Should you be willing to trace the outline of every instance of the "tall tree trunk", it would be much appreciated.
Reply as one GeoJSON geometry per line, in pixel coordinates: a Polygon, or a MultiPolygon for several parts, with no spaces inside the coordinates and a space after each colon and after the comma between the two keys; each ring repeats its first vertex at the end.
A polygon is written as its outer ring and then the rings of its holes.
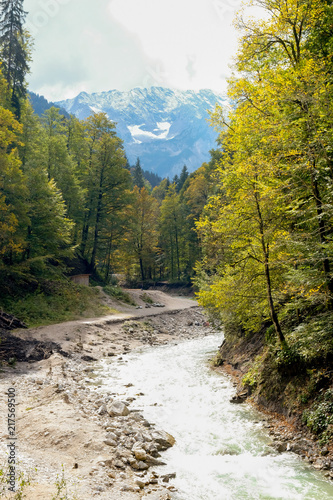
{"type": "Polygon", "coordinates": [[[107,281],[110,275],[111,265],[111,261],[112,243],[113,239],[112,230],[109,239],[107,248],[106,263],[105,277],[105,281],[107,281]]]}
{"type": "Polygon", "coordinates": [[[91,270],[95,270],[96,264],[96,258],[99,239],[99,231],[100,221],[102,213],[102,206],[103,190],[102,192],[104,177],[104,168],[102,168],[100,174],[100,179],[97,205],[94,232],[94,237],[92,253],[90,263],[91,270]]]}
{"type": "Polygon", "coordinates": [[[174,275],[174,255],[173,242],[171,234],[170,235],[170,255],[171,273],[171,279],[173,279],[174,275]]]}
{"type": "Polygon", "coordinates": [[[259,222],[259,228],[260,232],[262,249],[264,258],[264,268],[266,281],[267,297],[269,306],[270,316],[274,326],[276,334],[279,340],[282,347],[286,347],[286,341],[281,328],[275,308],[272,293],[271,278],[270,274],[269,257],[269,243],[266,244],[264,230],[264,223],[261,211],[258,191],[255,189],[255,197],[258,216],[259,222]]]}
{"type": "Polygon", "coordinates": [[[143,282],[145,280],[145,276],[143,262],[142,256],[140,254],[139,258],[139,262],[140,266],[141,278],[143,282]]]}
{"type": "Polygon", "coordinates": [[[175,214],[174,216],[175,232],[176,250],[177,268],[177,272],[178,280],[180,280],[180,268],[179,249],[178,235],[177,220],[175,214]]]}
{"type": "MultiPolygon", "coordinates": [[[[320,194],[317,180],[315,179],[314,172],[312,172],[312,188],[316,204],[316,208],[318,217],[318,223],[320,239],[321,244],[324,245],[327,240],[327,230],[324,218],[321,196],[320,194]]],[[[331,277],[331,267],[329,259],[325,256],[323,259],[323,270],[325,275],[325,279],[327,286],[329,294],[329,298],[328,302],[330,310],[333,310],[333,281],[331,277]]]]}
{"type": "Polygon", "coordinates": [[[82,231],[81,242],[80,249],[83,256],[85,256],[86,247],[88,239],[89,232],[90,226],[90,222],[93,210],[92,207],[93,199],[92,194],[90,197],[88,210],[85,214],[82,231]]]}
{"type": "Polygon", "coordinates": [[[269,305],[271,319],[274,325],[276,333],[282,346],[286,346],[286,341],[282,331],[274,305],[272,294],[271,280],[270,276],[269,259],[269,252],[268,243],[266,248],[265,242],[262,236],[262,245],[264,253],[265,261],[265,273],[267,289],[267,294],[269,305]]]}

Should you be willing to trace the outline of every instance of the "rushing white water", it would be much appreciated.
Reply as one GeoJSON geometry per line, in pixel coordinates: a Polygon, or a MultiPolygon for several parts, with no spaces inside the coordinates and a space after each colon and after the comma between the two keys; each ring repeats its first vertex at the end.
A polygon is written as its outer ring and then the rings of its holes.
{"type": "Polygon", "coordinates": [[[101,371],[103,387],[119,393],[121,397],[137,397],[132,407],[140,410],[148,420],[155,423],[158,428],[166,430],[176,438],[176,445],[163,454],[163,459],[167,464],[162,473],[176,472],[177,478],[171,482],[179,489],[176,498],[180,500],[232,500],[259,499],[324,500],[333,498],[333,485],[324,480],[323,475],[310,469],[293,453],[276,454],[268,445],[270,439],[260,423],[260,415],[247,405],[233,405],[229,401],[234,389],[229,379],[212,371],[207,363],[210,354],[215,352],[221,340],[220,334],[160,347],[147,348],[128,354],[125,361],[104,362],[101,371]],[[134,385],[126,388],[129,383],[134,385]]]}

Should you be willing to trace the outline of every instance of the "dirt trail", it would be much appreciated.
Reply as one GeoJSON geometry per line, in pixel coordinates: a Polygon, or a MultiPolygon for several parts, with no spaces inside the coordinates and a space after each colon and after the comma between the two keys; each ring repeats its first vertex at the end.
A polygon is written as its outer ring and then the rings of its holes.
{"type": "Polygon", "coordinates": [[[4,464],[7,460],[8,427],[7,418],[7,392],[9,388],[15,388],[17,406],[16,413],[17,456],[20,463],[16,465],[16,474],[23,472],[26,478],[31,474],[31,485],[23,489],[28,500],[49,500],[56,498],[88,500],[92,498],[120,500],[146,498],[152,500],[172,498],[173,488],[167,473],[174,473],[165,467],[165,474],[154,473],[153,466],[163,460],[163,452],[171,438],[155,427],[154,423],[148,422],[135,410],[135,401],[124,401],[119,415],[113,415],[112,405],[121,401],[121,395],[111,392],[102,396],[98,391],[98,360],[103,359],[126,361],[126,353],[144,345],[157,345],[210,333],[210,328],[194,300],[170,296],[158,291],[147,291],[142,301],[142,292],[132,289],[131,294],[138,306],[119,306],[105,296],[106,304],[117,308],[119,313],[101,318],[70,322],[14,332],[23,339],[50,340],[57,342],[68,356],[55,353],[49,358],[35,363],[19,363],[14,367],[5,367],[1,374],[0,449],[4,464]],[[147,294],[155,305],[146,308],[147,294]],[[66,480],[62,482],[62,464],[66,480]]]}
{"type": "Polygon", "coordinates": [[[66,342],[76,341],[78,334],[88,331],[90,336],[95,328],[108,328],[113,325],[129,320],[135,320],[144,318],[157,316],[167,313],[175,313],[187,309],[198,307],[196,300],[181,297],[171,296],[159,291],[154,291],[126,290],[134,301],[136,306],[127,305],[114,300],[105,294],[101,290],[102,298],[105,305],[117,311],[116,313],[97,318],[83,319],[35,328],[31,328],[27,330],[16,330],[15,335],[25,340],[32,339],[44,341],[52,341],[60,343],[64,349],[71,346],[66,342]],[[143,295],[145,298],[149,297],[153,304],[148,304],[142,299],[143,295]]]}

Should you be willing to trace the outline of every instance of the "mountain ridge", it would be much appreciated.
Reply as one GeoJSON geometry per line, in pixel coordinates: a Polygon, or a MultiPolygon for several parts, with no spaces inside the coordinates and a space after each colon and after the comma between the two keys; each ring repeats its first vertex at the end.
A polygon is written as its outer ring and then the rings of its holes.
{"type": "Polygon", "coordinates": [[[197,169],[205,161],[210,161],[209,151],[216,146],[217,133],[206,123],[209,117],[208,111],[212,111],[216,104],[225,105],[228,99],[222,94],[216,93],[209,89],[202,89],[198,91],[189,90],[183,91],[160,87],[151,87],[147,89],[138,87],[127,91],[114,90],[93,93],[81,92],[73,98],[54,103],[83,120],[95,112],[105,112],[109,118],[116,123],[116,129],[119,136],[124,142],[124,147],[130,163],[134,164],[138,156],[143,168],[156,173],[161,176],[172,176],[179,173],[185,163],[190,171],[197,169]]]}

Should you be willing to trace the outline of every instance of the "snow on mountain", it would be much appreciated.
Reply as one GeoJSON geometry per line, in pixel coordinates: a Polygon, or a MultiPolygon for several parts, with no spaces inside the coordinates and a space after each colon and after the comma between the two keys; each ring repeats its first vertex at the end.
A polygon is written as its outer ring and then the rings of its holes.
{"type": "Polygon", "coordinates": [[[214,109],[216,104],[227,105],[226,97],[207,89],[198,92],[174,90],[158,87],[153,87],[146,89],[136,88],[126,92],[122,92],[115,90],[91,94],[82,91],[76,98],[61,101],[56,104],[81,119],[85,119],[92,114],[103,111],[116,123],[117,133],[124,142],[125,150],[130,163],[134,164],[139,156],[143,168],[154,172],[161,176],[172,176],[179,173],[185,163],[190,171],[197,169],[205,161],[210,160],[209,151],[216,146],[217,134],[207,122],[209,111],[214,109]]]}

